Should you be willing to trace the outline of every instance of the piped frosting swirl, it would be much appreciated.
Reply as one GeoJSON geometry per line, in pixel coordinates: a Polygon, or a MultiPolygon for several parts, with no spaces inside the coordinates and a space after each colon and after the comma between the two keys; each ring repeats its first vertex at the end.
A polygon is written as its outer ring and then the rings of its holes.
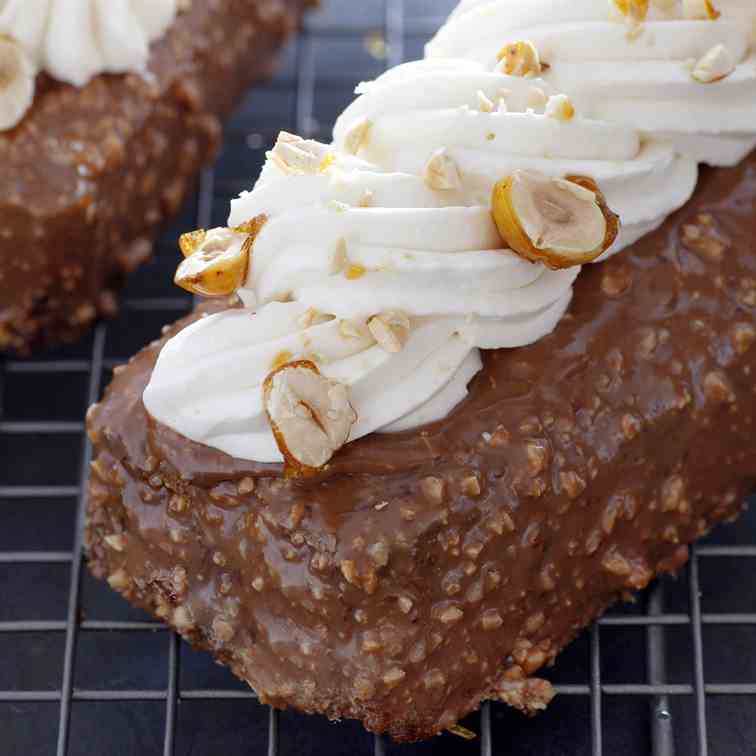
{"type": "Polygon", "coordinates": [[[622,218],[622,233],[609,254],[615,253],[659,225],[670,213],[689,200],[698,178],[695,160],[678,156],[671,143],[643,140],[636,128],[584,117],[577,106],[575,115],[567,121],[549,113],[549,105],[559,98],[557,90],[544,79],[508,76],[478,62],[435,59],[400,65],[375,81],[357,88],[361,96],[345,110],[335,126],[335,146],[346,150],[348,136],[359,122],[370,123],[369,137],[359,146],[358,155],[383,167],[422,176],[429,160],[441,148],[457,166],[465,204],[488,205],[492,188],[498,180],[518,169],[535,170],[550,176],[584,175],[593,178],[601,187],[611,208],[622,218]]]}
{"type": "Polygon", "coordinates": [[[348,440],[377,431],[401,431],[443,418],[466,396],[468,382],[482,366],[479,350],[523,346],[550,333],[567,309],[578,267],[555,271],[523,259],[507,248],[491,217],[491,191],[506,177],[527,170],[555,180],[590,177],[622,221],[622,231],[606,254],[614,254],[653,229],[688,200],[696,185],[698,160],[721,164],[735,162],[755,141],[752,44],[741,23],[756,13],[734,0],[721,21],[678,18],[674,2],[665,14],[653,8],[642,20],[611,16],[614,0],[464,0],[428,48],[429,59],[396,67],[374,82],[358,87],[358,98],[337,121],[333,148],[284,135],[271,153],[256,187],[233,202],[229,226],[236,227],[263,216],[267,220],[255,239],[246,280],[238,291],[244,308],[208,317],[181,332],[164,347],[143,400],[151,414],[187,437],[239,457],[264,462],[282,461],[265,409],[262,386],[282,363],[310,360],[325,378],[348,386],[357,417],[348,440]]]}
{"type": "MultiPolygon", "coordinates": [[[[536,341],[551,331],[567,309],[578,268],[557,272],[529,263],[505,249],[487,207],[463,205],[460,193],[431,190],[418,176],[381,171],[357,158],[342,156],[316,174],[288,174],[271,158],[256,189],[233,202],[230,223],[234,227],[262,214],[269,218],[256,238],[247,283],[237,292],[247,308],[211,316],[182,331],[164,347],[143,400],[152,415],[189,437],[238,457],[265,462],[283,461],[265,417],[261,389],[267,375],[283,361],[312,360],[324,375],[348,385],[358,418],[349,439],[353,440],[376,431],[398,431],[441,419],[466,396],[468,382],[482,366],[477,348],[515,347],[536,341]],[[371,318],[405,317],[409,332],[396,335],[402,342],[398,350],[383,341],[371,318]]],[[[318,150],[317,163],[326,147],[305,142],[308,149],[318,150]]]]}
{"type": "Polygon", "coordinates": [[[521,39],[531,40],[549,66],[543,78],[555,90],[568,93],[583,116],[634,127],[645,135],[667,140],[697,160],[714,165],[734,165],[756,146],[756,53],[753,47],[756,7],[751,0],[717,0],[709,5],[715,18],[708,18],[703,1],[677,0],[667,3],[650,3],[646,17],[640,23],[630,14],[624,17],[612,0],[530,0],[521,3],[510,0],[463,0],[444,26],[426,48],[429,59],[466,59],[492,67],[502,46],[521,39]],[[704,83],[693,75],[700,60],[719,47],[731,62],[731,72],[720,80],[704,83]]]}

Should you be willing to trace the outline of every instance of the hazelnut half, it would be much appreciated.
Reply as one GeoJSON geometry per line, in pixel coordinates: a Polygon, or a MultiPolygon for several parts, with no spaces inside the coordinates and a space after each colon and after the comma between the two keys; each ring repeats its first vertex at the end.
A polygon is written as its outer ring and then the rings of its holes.
{"type": "Polygon", "coordinates": [[[267,216],[260,215],[242,225],[232,228],[217,228],[206,231],[201,229],[182,235],[179,240],[179,246],[185,258],[175,274],[174,281],[180,287],[192,293],[208,297],[227,296],[244,284],[248,273],[251,250],[257,236],[267,220],[267,216]]]}
{"type": "Polygon", "coordinates": [[[593,179],[582,177],[552,178],[533,171],[518,170],[495,185],[492,198],[492,213],[500,234],[508,246],[521,257],[556,270],[584,264],[595,260],[611,246],[619,232],[619,218],[608,207],[602,194],[593,179]]]}
{"type": "Polygon", "coordinates": [[[35,91],[35,78],[36,74],[33,63],[20,44],[9,37],[0,35],[0,131],[13,128],[20,122],[32,103],[35,91]]]}
{"type": "Polygon", "coordinates": [[[350,402],[348,386],[324,377],[313,362],[306,360],[290,362],[271,372],[266,379],[263,386],[264,404],[276,442],[285,460],[285,472],[290,477],[303,477],[315,474],[325,466],[336,451],[346,444],[357,416],[350,402]]]}

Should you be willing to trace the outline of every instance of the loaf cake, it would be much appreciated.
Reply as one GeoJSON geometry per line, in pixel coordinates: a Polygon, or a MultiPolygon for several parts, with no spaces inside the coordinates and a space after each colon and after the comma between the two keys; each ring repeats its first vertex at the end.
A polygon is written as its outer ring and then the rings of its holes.
{"type": "Polygon", "coordinates": [[[213,298],[122,367],[86,422],[95,453],[89,490],[87,537],[91,570],[132,603],[156,615],[250,684],[263,702],[361,722],[402,742],[427,738],[451,728],[486,699],[501,700],[531,715],[547,706],[555,692],[537,673],[608,606],[685,565],[691,542],[739,514],[756,478],[754,371],[756,367],[756,156],[747,156],[754,139],[738,119],[756,106],[756,68],[738,4],[667,3],[663,9],[640,2],[465,1],[429,48],[428,60],[399,67],[367,86],[338,122],[330,147],[282,133],[255,188],[233,203],[228,227],[184,235],[177,284],[213,298]],[[624,123],[595,87],[557,92],[580,51],[571,43],[582,36],[608,35],[611,43],[582,53],[647,68],[635,91],[641,122],[624,123]],[[703,118],[693,130],[678,111],[654,116],[649,104],[664,91],[688,98],[703,118]],[[475,60],[462,43],[475,27],[501,39],[500,52],[475,60]],[[553,13],[553,28],[536,25],[553,13]]]}
{"type": "Polygon", "coordinates": [[[276,50],[296,27],[308,0],[219,0],[213,3],[133,0],[120,4],[118,13],[93,0],[28,2],[24,0],[0,0],[0,231],[0,351],[26,353],[35,345],[76,339],[100,315],[113,315],[117,306],[116,294],[125,276],[149,258],[153,240],[162,223],[178,211],[199,170],[215,155],[221,136],[221,122],[253,80],[270,72],[276,50]]]}

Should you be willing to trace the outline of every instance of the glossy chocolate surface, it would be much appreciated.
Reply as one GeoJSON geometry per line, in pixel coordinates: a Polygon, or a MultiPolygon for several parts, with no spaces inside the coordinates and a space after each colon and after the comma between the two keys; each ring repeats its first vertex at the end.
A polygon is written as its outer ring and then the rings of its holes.
{"type": "Polygon", "coordinates": [[[304,481],[285,480],[279,467],[236,460],[183,438],[147,417],[141,399],[161,344],[152,345],[119,371],[104,400],[91,411],[87,424],[97,452],[90,487],[88,537],[92,570],[127,598],[174,625],[190,642],[207,649],[253,686],[264,702],[362,720],[368,728],[408,740],[428,737],[452,725],[486,698],[499,698],[530,712],[544,706],[551,696],[550,687],[532,676],[611,603],[646,585],[658,573],[678,570],[688,558],[688,544],[722,520],[737,516],[756,478],[756,248],[756,156],[737,169],[706,170],[694,200],[656,232],[611,261],[584,269],[569,313],[552,336],[529,348],[489,352],[466,401],[443,421],[411,433],[371,436],[341,450],[320,477],[304,481]]]}

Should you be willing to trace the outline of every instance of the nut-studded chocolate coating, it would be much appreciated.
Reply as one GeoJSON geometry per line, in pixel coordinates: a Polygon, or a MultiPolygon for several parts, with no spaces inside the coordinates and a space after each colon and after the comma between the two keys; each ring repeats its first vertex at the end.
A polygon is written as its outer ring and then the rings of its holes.
{"type": "Polygon", "coordinates": [[[221,135],[220,118],[226,115],[253,80],[269,73],[275,51],[297,24],[303,10],[312,0],[218,0],[192,3],[189,11],[180,14],[165,38],[153,44],[149,75],[99,76],[81,90],[40,75],[35,103],[18,128],[0,134],[0,351],[26,352],[36,344],[77,338],[99,314],[112,316],[116,307],[115,293],[126,275],[150,257],[152,241],[162,223],[178,210],[200,167],[215,154],[221,135]]]}
{"type": "Polygon", "coordinates": [[[722,520],[736,517],[756,476],[754,373],[756,369],[756,157],[739,168],[706,171],[694,200],[655,233],[611,261],[584,269],[570,312],[554,334],[531,347],[488,353],[468,399],[446,419],[419,431],[366,438],[342,449],[319,478],[287,482],[278,467],[239,461],[184,439],[147,417],[140,398],[161,344],[152,344],[119,373],[104,400],[88,417],[96,454],[90,489],[88,539],[92,569],[130,600],[172,623],[190,642],[207,649],[253,685],[264,702],[361,720],[371,729],[405,740],[428,737],[453,724],[487,697],[498,697],[522,708],[536,708],[549,696],[546,684],[528,679],[613,601],[647,585],[656,573],[677,571],[687,560],[688,544],[722,520]]]}

